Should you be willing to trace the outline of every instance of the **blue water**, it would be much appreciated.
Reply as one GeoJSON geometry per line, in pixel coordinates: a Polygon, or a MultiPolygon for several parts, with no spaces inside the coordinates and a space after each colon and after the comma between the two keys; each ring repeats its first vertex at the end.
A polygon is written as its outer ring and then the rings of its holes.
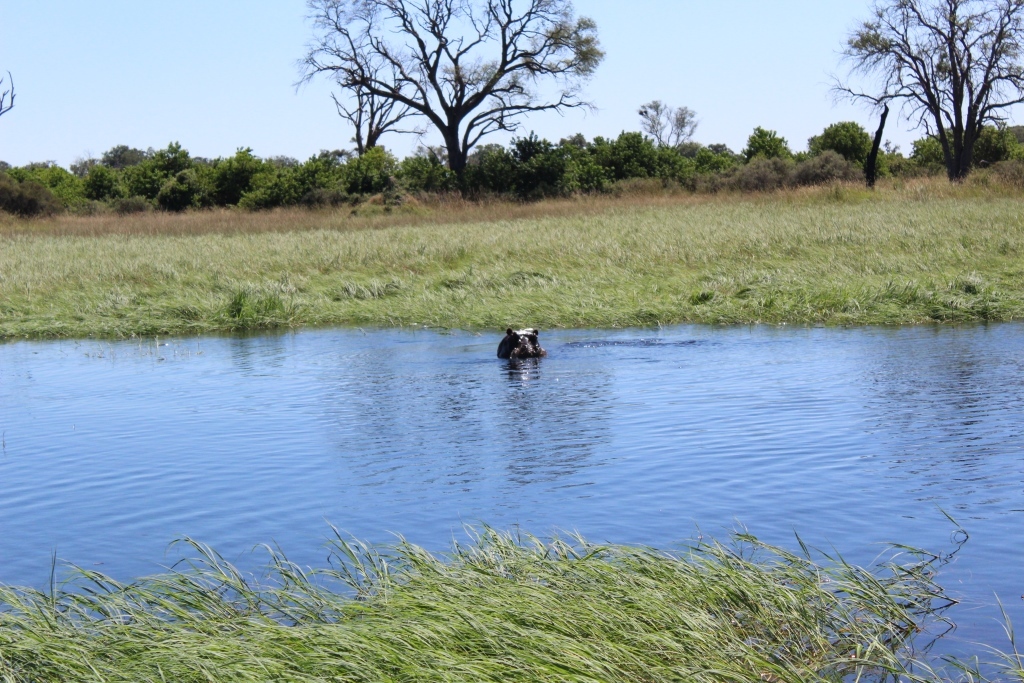
{"type": "Polygon", "coordinates": [[[52,556],[125,579],[155,572],[177,556],[167,543],[185,535],[209,543],[242,567],[255,568],[264,560],[255,545],[276,542],[297,563],[323,566],[329,523],[363,540],[389,541],[394,533],[437,550],[463,536],[462,525],[481,521],[503,528],[518,524],[535,534],[577,529],[590,539],[671,547],[699,534],[722,537],[743,525],[764,540],[795,547],[794,535],[858,562],[870,562],[889,540],[949,552],[954,528],[940,510],[957,518],[971,537],[939,580],[964,602],[949,613],[960,628],[943,646],[949,651],[978,651],[971,641],[1005,647],[995,594],[1024,625],[1024,325],[1002,326],[845,329],[676,327],[659,330],[542,332],[549,357],[516,365],[493,358],[500,336],[422,331],[315,330],[281,335],[112,342],[20,342],[0,346],[0,583],[42,586],[47,580],[52,556]]]}

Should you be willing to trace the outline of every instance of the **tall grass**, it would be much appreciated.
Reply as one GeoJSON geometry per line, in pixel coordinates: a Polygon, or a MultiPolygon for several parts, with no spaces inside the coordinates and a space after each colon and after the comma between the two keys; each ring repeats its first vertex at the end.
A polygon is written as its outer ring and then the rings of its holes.
{"type": "Polygon", "coordinates": [[[754,196],[709,197],[679,196],[599,198],[526,205],[453,203],[417,206],[396,214],[210,212],[176,216],[61,218],[48,222],[9,221],[0,226],[0,337],[125,336],[336,324],[396,326],[403,325],[500,329],[519,324],[542,327],[635,326],[684,322],[838,324],[1008,320],[1024,317],[1024,203],[1008,189],[932,183],[896,185],[875,194],[845,186],[754,196]]]}
{"type": "Polygon", "coordinates": [[[871,571],[826,556],[796,555],[741,534],[729,545],[701,541],[677,554],[636,547],[591,544],[580,538],[548,541],[484,528],[474,540],[441,557],[404,542],[384,548],[334,539],[328,570],[303,570],[272,550],[269,571],[258,580],[245,576],[206,546],[189,542],[198,556],[167,573],[126,585],[90,570],[78,569],[72,583],[44,591],[0,587],[0,681],[605,681],[838,681],[935,680],[938,674],[919,661],[914,648],[942,625],[941,611],[952,602],[933,579],[939,557],[899,548],[871,571]]]}

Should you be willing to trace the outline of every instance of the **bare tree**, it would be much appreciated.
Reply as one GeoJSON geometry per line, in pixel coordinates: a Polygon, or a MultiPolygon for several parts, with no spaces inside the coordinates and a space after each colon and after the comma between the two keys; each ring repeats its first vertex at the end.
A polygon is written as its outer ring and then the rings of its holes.
{"type": "MultiPolygon", "coordinates": [[[[13,79],[9,71],[7,80],[10,82],[10,88],[0,91],[0,116],[8,112],[14,105],[15,95],[13,79]]],[[[3,87],[4,79],[0,77],[0,87],[3,87]]]]}
{"type": "Polygon", "coordinates": [[[677,147],[691,140],[698,124],[695,112],[687,107],[672,108],[659,100],[655,100],[644,105],[639,109],[638,113],[641,118],[641,125],[644,132],[650,135],[659,146],[677,147]]]}
{"type": "Polygon", "coordinates": [[[892,103],[900,104],[905,117],[923,127],[941,143],[948,176],[953,182],[966,178],[973,164],[975,144],[984,125],[1004,122],[1009,108],[1024,101],[1024,73],[1020,61],[1024,47],[1024,0],[876,0],[873,16],[849,36],[845,54],[851,65],[848,81],[836,83],[838,93],[880,107],[892,103]],[[857,76],[873,79],[877,88],[857,87],[849,81],[857,76]]]}
{"type": "MultiPolygon", "coordinates": [[[[388,132],[422,134],[421,130],[399,128],[401,122],[415,114],[408,106],[393,99],[383,98],[359,85],[341,88],[348,97],[331,94],[339,115],[354,127],[355,133],[352,140],[356,145],[356,152],[360,157],[369,149],[376,147],[382,135],[388,132]]],[[[380,78],[381,67],[366,67],[368,73],[372,73],[374,78],[380,78]]]]}
{"type": "Polygon", "coordinates": [[[304,80],[321,73],[330,73],[341,86],[409,108],[412,114],[426,119],[443,137],[450,168],[460,175],[465,170],[469,151],[485,136],[498,131],[516,131],[524,114],[590,106],[580,97],[580,89],[603,58],[592,20],[575,17],[570,0],[307,0],[318,33],[304,60],[304,80]],[[541,83],[556,86],[550,98],[540,92],[541,83]],[[387,71],[368,68],[378,63],[388,67],[387,71]]]}

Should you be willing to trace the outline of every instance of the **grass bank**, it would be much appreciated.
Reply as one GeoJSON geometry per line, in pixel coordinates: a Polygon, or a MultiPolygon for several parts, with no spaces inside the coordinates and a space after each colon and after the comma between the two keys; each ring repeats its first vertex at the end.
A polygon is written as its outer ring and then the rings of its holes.
{"type": "MultiPolygon", "coordinates": [[[[582,540],[548,542],[485,530],[476,541],[441,558],[409,544],[381,549],[335,540],[330,571],[306,572],[274,553],[270,572],[259,581],[245,577],[210,550],[197,544],[198,559],[170,573],[126,585],[81,569],[74,585],[45,592],[0,588],[0,680],[11,681],[417,681],[630,681],[745,681],[938,680],[937,674],[913,659],[913,643],[926,640],[948,600],[932,579],[938,557],[903,552],[871,571],[835,561],[817,561],[740,537],[729,547],[705,541],[675,555],[645,548],[591,545],[582,540]]],[[[1024,681],[1020,667],[1011,663],[1006,674],[1024,681]]]]}
{"type": "Polygon", "coordinates": [[[885,186],[876,193],[840,186],[757,196],[696,197],[684,196],[593,198],[526,205],[471,205],[458,203],[408,207],[391,214],[369,207],[360,214],[286,211],[257,214],[228,211],[174,215],[65,217],[44,221],[0,220],[0,338],[181,334],[305,325],[421,325],[498,330],[510,324],[542,327],[611,327],[682,323],[892,324],[1010,320],[1024,318],[1024,202],[1017,191],[976,185],[953,187],[941,180],[885,186]]]}

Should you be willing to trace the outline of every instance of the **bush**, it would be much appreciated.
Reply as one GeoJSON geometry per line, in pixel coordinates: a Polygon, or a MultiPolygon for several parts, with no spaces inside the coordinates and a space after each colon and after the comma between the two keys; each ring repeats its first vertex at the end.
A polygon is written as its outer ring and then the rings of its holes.
{"type": "Polygon", "coordinates": [[[340,189],[315,189],[304,195],[300,200],[300,204],[310,209],[331,208],[347,205],[355,205],[358,201],[358,197],[353,196],[346,193],[340,189]]]}
{"type": "Polygon", "coordinates": [[[397,170],[397,159],[381,147],[375,147],[368,150],[361,156],[351,160],[345,165],[345,190],[351,194],[377,194],[382,192],[393,184],[392,177],[397,170]]]}
{"type": "Polygon", "coordinates": [[[792,157],[792,153],[785,138],[780,137],[776,131],[768,130],[757,126],[754,131],[748,139],[747,145],[743,152],[743,156],[748,162],[759,157],[765,159],[788,159],[792,157]]]}
{"type": "Polygon", "coordinates": [[[986,125],[982,130],[976,143],[974,153],[975,164],[983,166],[1018,159],[1024,159],[1024,150],[1012,131],[1005,127],[1001,128],[986,125]]]}
{"type": "Polygon", "coordinates": [[[111,203],[112,209],[120,216],[143,213],[153,210],[153,206],[152,202],[144,197],[138,196],[131,196],[133,197],[114,199],[111,203]]]}
{"type": "Polygon", "coordinates": [[[594,140],[592,148],[597,164],[605,170],[609,178],[614,181],[636,178],[658,177],[659,161],[658,150],[652,140],[637,132],[623,132],[616,140],[612,141],[599,137],[594,140]]]}
{"type": "Polygon", "coordinates": [[[762,192],[778,190],[791,184],[795,166],[791,160],[782,158],[765,158],[757,155],[750,163],[737,169],[731,180],[732,188],[747,192],[762,192]]]}
{"type": "Polygon", "coordinates": [[[106,201],[122,197],[124,193],[117,173],[108,167],[101,165],[95,165],[88,172],[83,181],[84,194],[86,198],[96,201],[106,201]]]}
{"type": "Polygon", "coordinates": [[[191,208],[200,208],[209,204],[209,191],[195,169],[182,170],[172,179],[166,182],[159,192],[156,198],[157,203],[163,210],[178,212],[191,208]]]}
{"type": "Polygon", "coordinates": [[[82,180],[65,169],[50,162],[30,164],[24,167],[11,169],[8,173],[10,177],[20,182],[33,181],[47,188],[66,207],[86,201],[82,180]]]}
{"type": "Polygon", "coordinates": [[[410,192],[421,192],[442,193],[451,192],[457,188],[456,175],[449,169],[433,151],[427,150],[423,153],[408,157],[400,162],[396,171],[396,176],[404,188],[410,192]]]}
{"type": "Polygon", "coordinates": [[[218,205],[222,206],[239,204],[243,196],[251,189],[254,178],[264,169],[264,163],[258,158],[254,156],[250,148],[240,148],[233,157],[219,161],[214,164],[213,181],[213,201],[218,205]]]}
{"type": "Polygon", "coordinates": [[[119,145],[112,148],[103,154],[101,158],[100,163],[112,169],[119,170],[140,164],[152,155],[151,151],[147,152],[124,145],[119,145]]]}
{"type": "Polygon", "coordinates": [[[20,182],[5,174],[0,173],[0,210],[22,217],[28,217],[52,215],[61,211],[63,207],[60,201],[43,185],[31,180],[20,182]]]}
{"type": "Polygon", "coordinates": [[[997,163],[991,169],[1000,182],[1018,188],[1024,188],[1024,161],[1018,160],[1010,160],[997,163]]]}
{"type": "Polygon", "coordinates": [[[793,175],[793,181],[796,185],[805,186],[821,185],[839,181],[856,181],[864,178],[860,165],[856,165],[835,151],[828,150],[797,165],[793,175]]]}
{"type": "Polygon", "coordinates": [[[252,210],[259,210],[294,205],[301,199],[301,188],[293,168],[281,167],[271,167],[251,178],[250,188],[240,199],[237,204],[241,208],[252,210]]]}
{"type": "Polygon", "coordinates": [[[870,153],[873,142],[872,138],[862,126],[855,122],[842,122],[828,126],[821,135],[810,138],[808,145],[811,156],[818,156],[830,151],[838,154],[848,161],[861,166],[865,164],[870,153]]]}

